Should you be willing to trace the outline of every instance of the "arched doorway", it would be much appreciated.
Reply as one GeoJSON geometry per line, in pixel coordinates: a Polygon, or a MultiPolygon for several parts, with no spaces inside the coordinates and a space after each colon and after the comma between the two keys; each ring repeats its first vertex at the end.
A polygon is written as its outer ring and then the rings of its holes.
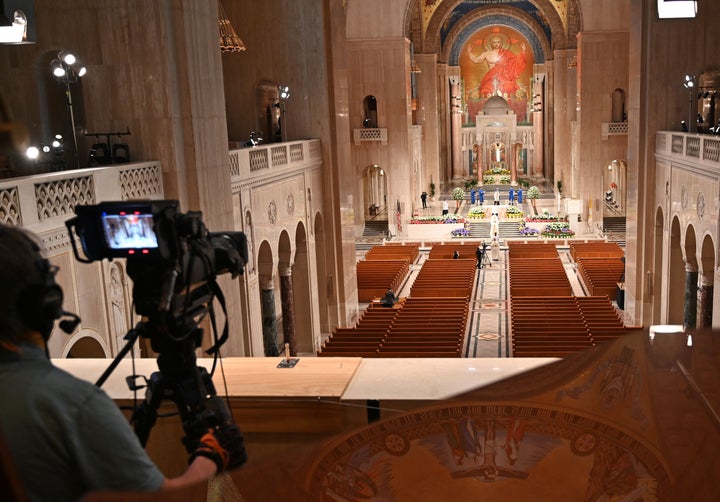
{"type": "Polygon", "coordinates": [[[101,342],[97,337],[97,334],[93,332],[89,335],[87,330],[85,333],[80,333],[69,342],[63,357],[68,358],[105,358],[110,356],[101,342]]]}
{"type": "Polygon", "coordinates": [[[317,342],[320,342],[329,336],[333,327],[338,324],[338,319],[334,309],[330,306],[334,294],[334,290],[332,273],[332,269],[328,267],[328,254],[325,247],[328,240],[326,236],[323,218],[320,213],[317,212],[314,223],[316,268],[317,280],[317,295],[320,329],[322,339],[317,342]]]}
{"type": "Polygon", "coordinates": [[[270,357],[279,355],[278,349],[277,324],[276,287],[274,270],[275,270],[273,253],[270,245],[267,241],[263,241],[258,248],[258,264],[259,286],[262,321],[262,330],[264,353],[265,356],[270,357]]]}
{"type": "Polygon", "coordinates": [[[303,223],[299,223],[296,228],[295,243],[295,258],[292,268],[293,290],[295,317],[295,327],[298,352],[314,353],[315,349],[313,342],[313,317],[312,292],[309,267],[307,234],[303,223]]]}
{"type": "Polygon", "coordinates": [[[627,166],[625,161],[614,159],[607,164],[607,168],[604,172],[604,214],[610,216],[624,216],[626,213],[626,180],[627,166]]]}
{"type": "Polygon", "coordinates": [[[672,222],[670,232],[670,252],[668,265],[669,269],[668,279],[666,287],[666,295],[667,299],[666,312],[667,320],[661,324],[683,325],[683,313],[685,283],[685,263],[681,247],[681,233],[680,224],[677,216],[672,222]]]}
{"type": "Polygon", "coordinates": [[[363,191],[365,203],[364,207],[365,211],[366,220],[375,220],[388,221],[387,196],[387,178],[385,170],[377,165],[372,165],[365,169],[363,177],[363,191]]]}
{"type": "Polygon", "coordinates": [[[718,327],[719,322],[713,322],[713,318],[718,318],[714,311],[714,277],[716,260],[715,257],[715,251],[716,247],[710,235],[706,235],[703,239],[701,249],[700,264],[699,293],[698,326],[702,328],[718,327]]]}
{"type": "Polygon", "coordinates": [[[660,292],[660,288],[663,275],[662,271],[663,255],[663,240],[664,218],[662,209],[658,208],[655,220],[653,250],[653,273],[646,286],[646,292],[648,299],[652,299],[652,312],[651,325],[655,325],[662,324],[661,296],[654,292],[660,292]],[[654,286],[656,282],[658,287],[654,286]]]}
{"type": "Polygon", "coordinates": [[[685,254],[685,272],[684,297],[683,308],[684,312],[683,319],[683,324],[686,328],[693,329],[697,328],[698,284],[698,271],[697,250],[696,233],[693,225],[688,225],[685,231],[685,244],[684,248],[685,254]]]}

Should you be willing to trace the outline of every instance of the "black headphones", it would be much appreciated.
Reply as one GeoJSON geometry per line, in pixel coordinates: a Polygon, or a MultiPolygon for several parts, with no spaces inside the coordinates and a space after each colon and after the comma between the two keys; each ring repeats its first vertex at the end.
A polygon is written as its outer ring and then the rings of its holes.
{"type": "Polygon", "coordinates": [[[61,321],[60,327],[68,333],[72,333],[81,320],[75,315],[62,310],[63,298],[63,292],[61,287],[56,283],[55,278],[58,268],[51,265],[49,261],[41,256],[39,246],[29,238],[31,250],[36,254],[35,262],[40,274],[40,281],[30,285],[19,293],[17,307],[24,327],[40,332],[47,342],[53,329],[55,320],[65,316],[70,316],[73,320],[61,321]]]}

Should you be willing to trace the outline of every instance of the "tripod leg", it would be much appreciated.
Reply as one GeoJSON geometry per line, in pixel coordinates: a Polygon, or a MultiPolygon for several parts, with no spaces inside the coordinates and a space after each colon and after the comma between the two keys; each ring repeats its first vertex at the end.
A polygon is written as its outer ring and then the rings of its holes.
{"type": "Polygon", "coordinates": [[[161,374],[158,372],[152,374],[146,390],[146,399],[134,410],[131,421],[134,425],[135,432],[143,446],[145,446],[149,437],[150,431],[155,424],[157,419],[157,411],[165,394],[165,386],[161,374]]]}

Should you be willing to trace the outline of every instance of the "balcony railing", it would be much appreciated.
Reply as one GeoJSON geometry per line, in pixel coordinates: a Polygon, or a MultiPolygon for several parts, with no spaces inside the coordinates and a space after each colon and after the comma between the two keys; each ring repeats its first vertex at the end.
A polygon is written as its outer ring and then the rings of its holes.
{"type": "Polygon", "coordinates": [[[610,136],[628,136],[628,122],[612,122],[610,123],[602,123],[602,139],[605,140],[610,136]]]}
{"type": "Polygon", "coordinates": [[[660,131],[656,133],[656,146],[655,150],[656,154],[668,157],[673,157],[700,165],[705,165],[715,170],[720,166],[720,137],[718,136],[689,133],[660,131]]]}
{"type": "Polygon", "coordinates": [[[0,181],[0,222],[7,224],[47,229],[64,225],[63,221],[73,214],[76,205],[93,204],[105,200],[126,200],[139,198],[162,199],[164,194],[160,162],[153,161],[57,172],[10,179],[0,181]]]}
{"type": "Polygon", "coordinates": [[[354,144],[359,145],[363,142],[381,142],[381,144],[386,145],[388,138],[387,128],[362,128],[358,129],[354,129],[354,144]]]}

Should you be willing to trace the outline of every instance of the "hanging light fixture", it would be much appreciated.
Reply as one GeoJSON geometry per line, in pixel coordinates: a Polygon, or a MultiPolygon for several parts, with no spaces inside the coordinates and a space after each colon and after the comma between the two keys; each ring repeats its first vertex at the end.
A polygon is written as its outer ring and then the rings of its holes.
{"type": "Polygon", "coordinates": [[[225,12],[220,1],[218,1],[218,7],[219,11],[218,15],[219,33],[221,52],[241,52],[246,50],[245,45],[236,33],[225,12]]]}

